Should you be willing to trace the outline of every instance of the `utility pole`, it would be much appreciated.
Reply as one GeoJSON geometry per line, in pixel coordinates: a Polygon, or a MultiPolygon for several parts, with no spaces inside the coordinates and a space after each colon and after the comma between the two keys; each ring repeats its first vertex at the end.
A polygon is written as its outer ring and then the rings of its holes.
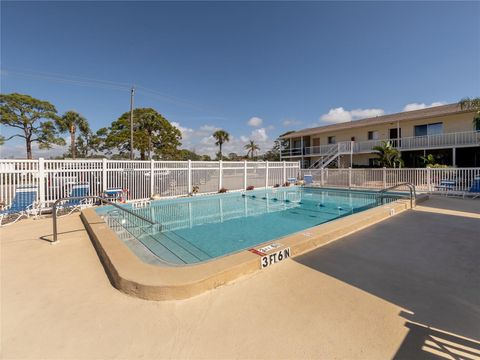
{"type": "Polygon", "coordinates": [[[135,89],[132,85],[131,91],[130,106],[130,160],[133,160],[134,158],[133,133],[134,129],[133,124],[133,113],[134,99],[135,89]]]}

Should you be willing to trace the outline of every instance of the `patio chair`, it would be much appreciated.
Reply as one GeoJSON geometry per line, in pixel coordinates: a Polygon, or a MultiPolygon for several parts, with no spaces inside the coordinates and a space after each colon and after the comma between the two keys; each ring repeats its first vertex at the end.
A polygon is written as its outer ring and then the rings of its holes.
{"type": "Polygon", "coordinates": [[[13,200],[10,206],[6,209],[0,211],[0,226],[2,226],[3,218],[10,216],[16,216],[13,222],[8,223],[12,224],[16,222],[24,216],[27,217],[31,215],[37,216],[40,212],[40,207],[36,207],[36,201],[37,197],[38,187],[33,185],[26,185],[24,186],[18,186],[15,191],[15,195],[13,200]]]}
{"type": "Polygon", "coordinates": [[[477,178],[474,178],[473,182],[469,190],[463,193],[463,197],[465,198],[465,196],[471,197],[473,199],[480,197],[480,177],[475,177],[477,178]]]}
{"type": "Polygon", "coordinates": [[[440,184],[435,186],[435,188],[440,190],[451,191],[455,189],[457,185],[457,181],[453,180],[449,180],[444,179],[440,180],[440,184]]]}
{"type": "Polygon", "coordinates": [[[313,175],[304,175],[304,179],[305,185],[312,185],[313,183],[313,175]]]}
{"type": "Polygon", "coordinates": [[[126,195],[129,191],[127,189],[119,188],[109,188],[105,190],[104,189],[102,197],[107,200],[115,202],[125,202],[126,200],[126,195]]]}
{"type": "Polygon", "coordinates": [[[70,193],[68,197],[77,198],[75,199],[68,199],[62,204],[57,207],[57,210],[61,209],[69,211],[66,215],[72,214],[76,210],[81,210],[87,207],[91,206],[92,202],[91,200],[84,198],[83,199],[80,197],[86,197],[90,195],[90,185],[87,183],[77,183],[72,186],[70,193]]]}

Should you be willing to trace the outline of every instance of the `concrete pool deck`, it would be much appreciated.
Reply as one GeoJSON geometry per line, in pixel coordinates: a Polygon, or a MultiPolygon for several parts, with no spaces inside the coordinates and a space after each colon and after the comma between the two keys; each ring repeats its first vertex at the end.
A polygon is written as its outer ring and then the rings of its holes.
{"type": "Polygon", "coordinates": [[[38,238],[51,234],[51,219],[27,220],[1,229],[1,356],[6,359],[125,358],[275,358],[406,359],[462,356],[467,359],[480,358],[480,201],[434,197],[415,208],[308,253],[187,300],[158,302],[139,299],[121,293],[112,287],[77,213],[60,222],[60,244],[52,245],[38,238]]]}

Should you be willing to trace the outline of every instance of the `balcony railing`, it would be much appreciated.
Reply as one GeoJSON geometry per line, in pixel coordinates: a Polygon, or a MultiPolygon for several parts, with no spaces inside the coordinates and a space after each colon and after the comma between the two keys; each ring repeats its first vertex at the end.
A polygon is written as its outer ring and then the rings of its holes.
{"type": "Polygon", "coordinates": [[[480,131],[471,131],[469,132],[450,133],[422,136],[406,137],[398,139],[388,139],[378,140],[360,141],[356,142],[352,141],[340,142],[336,144],[331,144],[318,146],[304,147],[302,155],[302,148],[282,149],[282,157],[307,156],[323,156],[331,152],[336,147],[340,154],[355,153],[368,153],[373,151],[374,146],[381,145],[382,141],[390,141],[394,147],[401,151],[423,149],[470,146],[480,146],[480,131]]]}

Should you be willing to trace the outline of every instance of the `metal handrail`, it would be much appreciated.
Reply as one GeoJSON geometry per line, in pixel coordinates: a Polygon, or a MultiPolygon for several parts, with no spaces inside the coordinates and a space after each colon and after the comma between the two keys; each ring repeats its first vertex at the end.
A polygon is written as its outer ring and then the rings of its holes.
{"type": "Polygon", "coordinates": [[[107,204],[115,207],[129,214],[149,223],[153,225],[155,224],[155,222],[140,215],[136,214],[136,213],[117,204],[98,196],[78,196],[74,197],[67,197],[61,198],[55,201],[52,208],[53,222],[53,241],[49,241],[52,243],[56,243],[58,241],[57,224],[57,206],[59,202],[67,200],[76,200],[91,199],[95,199],[107,204]]]}
{"type": "Polygon", "coordinates": [[[402,186],[406,186],[409,188],[410,198],[410,204],[412,209],[414,207],[413,202],[414,199],[416,199],[416,190],[415,185],[409,182],[405,182],[403,183],[399,183],[395,185],[385,188],[379,191],[379,196],[383,203],[384,194],[389,191],[397,188],[402,186]]]}

